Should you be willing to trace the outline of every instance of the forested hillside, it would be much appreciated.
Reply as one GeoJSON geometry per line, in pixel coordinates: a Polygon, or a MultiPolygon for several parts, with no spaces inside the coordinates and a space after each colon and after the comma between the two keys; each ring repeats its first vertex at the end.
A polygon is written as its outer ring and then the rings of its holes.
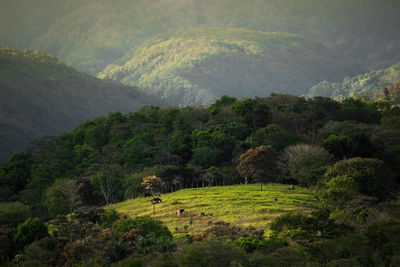
{"type": "Polygon", "coordinates": [[[308,97],[323,96],[337,98],[344,98],[356,96],[365,96],[372,97],[377,94],[386,86],[394,84],[396,82],[400,81],[400,61],[390,67],[369,72],[352,77],[347,77],[341,82],[331,83],[325,80],[312,87],[307,94],[308,97]]]}
{"type": "Polygon", "coordinates": [[[113,111],[120,111],[125,113],[132,112],[144,105],[155,104],[161,104],[161,101],[140,92],[135,88],[109,83],[79,72],[65,65],[52,56],[26,50],[17,50],[6,47],[0,49],[0,119],[1,123],[0,132],[2,137],[0,143],[1,147],[0,160],[4,162],[13,152],[25,150],[31,141],[45,135],[57,135],[68,130],[82,122],[113,111]]]}
{"type": "Polygon", "coordinates": [[[181,106],[189,105],[210,104],[223,95],[230,95],[236,97],[250,97],[268,95],[274,92],[290,93],[297,95],[302,95],[314,84],[322,79],[337,80],[349,73],[359,73],[361,69],[326,47],[297,35],[278,32],[268,33],[243,28],[239,29],[205,28],[192,28],[185,30],[171,31],[167,34],[160,35],[156,38],[147,41],[118,60],[117,65],[110,65],[97,76],[103,79],[110,79],[118,81],[126,85],[132,85],[167,100],[171,104],[181,106]]]}
{"type": "Polygon", "coordinates": [[[267,32],[280,31],[299,34],[324,44],[368,69],[375,69],[392,64],[399,60],[399,28],[394,25],[399,25],[398,11],[400,3],[396,0],[338,0],[334,1],[320,0],[289,0],[285,1],[271,0],[253,0],[249,1],[229,0],[214,1],[208,0],[147,0],[131,1],[123,0],[115,1],[105,0],[65,1],[57,0],[19,1],[3,1],[1,12],[0,45],[9,45],[24,48],[30,47],[57,56],[68,64],[93,74],[98,72],[134,47],[140,45],[143,41],[167,30],[191,26],[222,27],[246,27],[267,32]]]}
{"type": "MultiPolygon", "coordinates": [[[[57,137],[36,142],[35,149],[16,154],[0,167],[1,198],[0,209],[1,230],[1,260],[22,264],[44,263],[76,265],[98,262],[107,265],[117,262],[142,266],[157,266],[157,262],[169,262],[175,266],[195,265],[206,260],[210,265],[223,261],[222,267],[236,261],[245,266],[262,266],[301,263],[323,264],[342,262],[347,264],[396,265],[400,251],[398,236],[400,225],[398,196],[400,165],[400,109],[391,102],[379,101],[364,101],[351,98],[340,102],[320,97],[309,99],[288,95],[274,94],[269,97],[239,100],[225,95],[208,107],[160,108],[156,106],[146,106],[131,114],[114,113],[88,121],[57,137]],[[250,203],[253,198],[264,202],[265,208],[257,211],[266,215],[264,220],[274,219],[268,227],[259,223],[258,228],[235,226],[240,217],[232,218],[232,223],[213,221],[212,203],[191,204],[190,199],[196,200],[201,195],[191,195],[180,199],[164,197],[166,193],[188,188],[229,185],[243,183],[256,183],[259,191],[274,188],[263,183],[287,183],[286,187],[276,185],[276,199],[260,200],[260,194],[251,191],[252,197],[246,197],[244,191],[231,200],[240,205],[248,205],[249,209],[260,209],[258,205],[250,203]],[[177,220],[176,229],[167,228],[154,218],[139,216],[130,218],[113,210],[105,211],[97,207],[147,195],[154,198],[139,199],[137,203],[147,203],[151,213],[151,205],[169,208],[159,219],[171,222],[171,213],[183,210],[182,220],[177,220]],[[273,211],[266,206],[282,203],[301,206],[306,195],[292,199],[287,193],[306,192],[298,186],[311,188],[315,193],[317,203],[309,204],[313,212],[298,214],[291,213],[275,216],[286,207],[273,211]],[[185,205],[194,209],[203,207],[206,230],[199,232],[190,232],[198,219],[184,213],[185,205]],[[162,201],[172,200],[165,205],[162,201]],[[200,251],[206,251],[206,258],[200,251]]],[[[130,213],[139,206],[130,207],[128,202],[121,206],[130,213]]],[[[217,194],[224,198],[223,190],[217,194]]]]}

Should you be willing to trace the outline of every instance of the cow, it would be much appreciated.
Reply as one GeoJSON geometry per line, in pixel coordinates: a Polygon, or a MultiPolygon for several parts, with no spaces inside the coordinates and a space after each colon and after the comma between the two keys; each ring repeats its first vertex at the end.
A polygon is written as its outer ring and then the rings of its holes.
{"type": "Polygon", "coordinates": [[[291,191],[292,190],[294,190],[294,187],[292,183],[290,186],[291,191]]]}
{"type": "Polygon", "coordinates": [[[154,198],[150,201],[152,202],[159,203],[163,203],[161,199],[161,198],[156,197],[158,198],[154,198]]]}
{"type": "Polygon", "coordinates": [[[205,213],[204,212],[201,212],[200,216],[203,216],[201,217],[205,216],[205,213]]]}
{"type": "Polygon", "coordinates": [[[182,213],[183,215],[183,213],[185,209],[179,209],[177,212],[177,216],[180,216],[182,213]]]}

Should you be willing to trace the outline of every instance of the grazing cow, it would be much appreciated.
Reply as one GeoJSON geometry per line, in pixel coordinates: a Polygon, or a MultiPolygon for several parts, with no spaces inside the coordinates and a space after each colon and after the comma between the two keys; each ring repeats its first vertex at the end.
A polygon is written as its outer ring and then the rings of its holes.
{"type": "Polygon", "coordinates": [[[292,183],[290,186],[291,191],[292,190],[294,190],[294,187],[292,183]]]}
{"type": "Polygon", "coordinates": [[[177,212],[177,216],[179,216],[183,213],[185,209],[179,209],[177,212]]]}
{"type": "Polygon", "coordinates": [[[200,216],[205,216],[205,213],[203,212],[201,212],[200,216]]]}
{"type": "Polygon", "coordinates": [[[163,203],[161,199],[157,197],[158,198],[154,198],[150,201],[152,202],[159,203],[163,203]]]}

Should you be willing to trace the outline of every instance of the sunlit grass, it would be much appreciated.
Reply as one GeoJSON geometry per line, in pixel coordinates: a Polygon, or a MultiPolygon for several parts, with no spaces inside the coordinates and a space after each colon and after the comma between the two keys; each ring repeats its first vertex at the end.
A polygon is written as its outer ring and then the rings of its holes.
{"type": "Polygon", "coordinates": [[[153,206],[151,202],[151,197],[145,198],[141,197],[112,205],[110,205],[105,209],[115,209],[119,212],[124,213],[132,217],[146,215],[152,216],[163,221],[169,228],[172,232],[190,232],[194,233],[203,230],[212,222],[223,221],[231,223],[238,226],[252,226],[256,228],[264,229],[268,228],[269,223],[277,216],[285,212],[308,213],[316,207],[316,202],[314,194],[308,189],[297,187],[292,191],[288,185],[276,184],[271,184],[265,185],[260,193],[258,184],[246,185],[223,186],[189,189],[181,190],[173,193],[165,194],[161,196],[163,203],[155,204],[156,212],[155,216],[153,213],[153,206]],[[176,214],[177,209],[185,209],[185,212],[179,218],[176,214]],[[206,216],[201,216],[202,212],[206,216]]]}

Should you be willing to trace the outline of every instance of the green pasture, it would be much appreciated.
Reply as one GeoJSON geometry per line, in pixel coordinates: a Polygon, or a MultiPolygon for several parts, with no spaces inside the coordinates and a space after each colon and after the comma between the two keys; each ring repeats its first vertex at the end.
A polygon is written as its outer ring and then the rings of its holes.
{"type": "Polygon", "coordinates": [[[297,187],[292,191],[289,185],[277,184],[268,184],[263,186],[263,191],[259,191],[259,184],[243,185],[223,186],[188,189],[182,190],[172,193],[161,195],[163,203],[155,204],[155,216],[153,213],[153,205],[151,202],[151,197],[141,197],[134,199],[107,206],[106,209],[114,209],[129,216],[139,216],[148,215],[154,217],[163,221],[173,233],[194,233],[203,230],[213,222],[224,221],[239,226],[251,226],[261,229],[266,229],[271,221],[277,216],[285,212],[305,213],[309,212],[316,207],[316,202],[314,194],[308,189],[297,187]],[[178,209],[185,209],[185,212],[178,217],[176,213],[178,209]],[[206,216],[201,216],[202,212],[206,216]]]}

